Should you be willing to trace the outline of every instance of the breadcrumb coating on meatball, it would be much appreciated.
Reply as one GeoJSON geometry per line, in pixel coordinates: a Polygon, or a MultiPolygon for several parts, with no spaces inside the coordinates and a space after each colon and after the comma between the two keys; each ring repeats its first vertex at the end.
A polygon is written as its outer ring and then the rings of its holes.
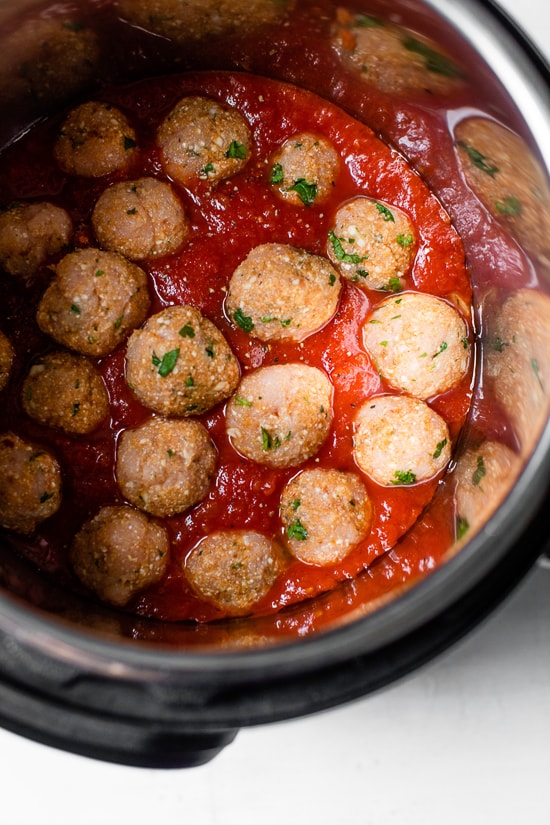
{"type": "Polygon", "coordinates": [[[217,452],[205,428],[198,421],[154,418],[134,430],[125,430],[119,438],[116,462],[116,478],[123,495],[138,508],[158,517],[166,517],[183,512],[198,502],[206,495],[216,466],[217,452]]]}
{"type": "Polygon", "coordinates": [[[2,391],[8,383],[14,359],[14,350],[8,337],[0,330],[0,391],[2,391]]]}
{"type": "Polygon", "coordinates": [[[46,354],[33,362],[23,384],[22,399],[24,409],[31,418],[41,424],[76,434],[86,434],[96,429],[109,413],[109,400],[103,380],[94,366],[86,357],[63,351],[57,351],[46,354]]]}
{"type": "Polygon", "coordinates": [[[33,275],[41,266],[64,249],[69,243],[73,234],[73,228],[70,216],[64,209],[48,202],[38,202],[36,203],[16,203],[0,214],[0,266],[11,275],[26,279],[33,275]]]}
{"type": "Polygon", "coordinates": [[[273,156],[270,163],[270,182],[282,199],[296,206],[309,206],[321,204],[329,198],[339,173],[340,158],[334,147],[327,139],[312,133],[304,132],[291,136],[273,156]]]}
{"type": "Polygon", "coordinates": [[[265,366],[245,376],[240,383],[235,394],[228,403],[226,413],[226,428],[232,444],[238,452],[255,462],[274,467],[290,467],[299,465],[316,454],[327,437],[332,421],[332,386],[327,376],[317,368],[298,363],[265,366]]]}
{"type": "Polygon", "coordinates": [[[353,441],[353,454],[359,468],[378,483],[385,486],[407,485],[431,479],[447,466],[451,453],[451,441],[448,427],[444,419],[421,400],[407,396],[386,395],[371,398],[360,407],[355,419],[353,441]]]}
{"type": "Polygon", "coordinates": [[[32,533],[37,524],[52,516],[59,508],[61,501],[61,472],[59,464],[53,455],[42,447],[25,440],[12,432],[8,432],[0,435],[0,524],[5,528],[24,534],[32,533]]]}
{"type": "Polygon", "coordinates": [[[212,322],[190,305],[169,307],[150,317],[142,328],[133,333],[128,342],[126,358],[126,380],[133,392],[143,405],[164,415],[183,416],[197,415],[213,407],[231,395],[238,382],[240,373],[238,362],[223,334],[212,322]]]}
{"type": "Polygon", "coordinates": [[[70,562],[77,577],[102,600],[119,607],[125,606],[133,596],[160,580],[165,574],[168,562],[170,546],[167,532],[162,526],[141,512],[127,505],[114,505],[102,508],[95,516],[85,523],[74,539],[70,549],[70,562]]]}
{"type": "Polygon", "coordinates": [[[39,328],[59,343],[81,354],[100,357],[114,350],[128,336],[129,332],[143,322],[149,309],[150,301],[147,277],[143,270],[117,253],[85,248],[66,255],[56,267],[54,280],[46,290],[38,306],[37,321],[39,328]]]}
{"type": "Polygon", "coordinates": [[[54,147],[54,155],[62,170],[72,175],[94,178],[98,178],[128,168],[135,154],[137,145],[136,134],[124,114],[111,104],[94,101],[89,101],[73,109],[67,116],[61,126],[59,135],[54,147]]]}
{"type": "Polygon", "coordinates": [[[333,316],[337,308],[341,287],[339,275],[325,258],[285,244],[268,243],[255,247],[237,268],[231,277],[226,303],[226,310],[231,320],[254,337],[264,340],[286,340],[301,341],[324,326],[333,316]]]}
{"type": "Polygon", "coordinates": [[[284,566],[284,557],[281,548],[271,539],[257,532],[236,529],[213,533],[200,541],[186,558],[185,565],[185,574],[191,586],[200,597],[208,601],[229,615],[245,615],[261,599],[267,594],[284,566]]]}
{"type": "Polygon", "coordinates": [[[207,97],[183,97],[158,128],[157,138],[165,171],[170,177],[184,186],[196,180],[202,180],[215,184],[240,172],[248,162],[252,148],[252,139],[248,123],[238,111],[207,97]]]}
{"type": "Polygon", "coordinates": [[[93,210],[92,223],[96,237],[101,247],[121,254],[131,260],[137,261],[169,254],[178,250],[187,236],[189,229],[184,207],[168,183],[151,177],[147,177],[136,180],[120,182],[106,189],[99,198],[93,210]]]}
{"type": "Polygon", "coordinates": [[[286,544],[293,555],[305,563],[316,565],[332,565],[341,562],[367,535],[371,525],[373,509],[365,486],[358,475],[333,469],[316,468],[302,471],[284,487],[281,497],[281,519],[285,529],[286,544]]]}

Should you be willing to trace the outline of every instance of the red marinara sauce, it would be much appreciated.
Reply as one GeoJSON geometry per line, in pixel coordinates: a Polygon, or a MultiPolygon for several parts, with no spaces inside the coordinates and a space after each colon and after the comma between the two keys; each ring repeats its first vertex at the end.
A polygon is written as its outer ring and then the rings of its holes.
{"type": "MultiPolygon", "coordinates": [[[[254,246],[269,242],[289,244],[323,256],[337,207],[360,194],[402,209],[413,224],[418,244],[413,266],[403,281],[403,289],[430,293],[453,301],[467,311],[471,304],[471,288],[461,241],[436,197],[400,154],[380,140],[372,130],[332,104],[295,86],[244,73],[206,71],[140,81],[129,86],[105,88],[95,98],[120,107],[136,131],[139,149],[124,178],[130,180],[146,175],[166,179],[154,137],[159,124],[182,96],[202,95],[236,108],[247,121],[253,136],[252,155],[243,171],[213,187],[200,179],[186,188],[174,184],[190,220],[190,232],[182,248],[173,255],[140,263],[150,279],[151,314],[171,305],[191,304],[219,327],[229,342],[245,374],[264,365],[299,362],[320,368],[330,379],[334,393],[334,421],[327,439],[316,456],[298,467],[277,470],[246,460],[233,449],[225,432],[225,403],[199,417],[211,435],[218,452],[217,470],[205,499],[185,513],[164,520],[171,539],[171,558],[165,578],[130,601],[128,611],[164,619],[206,621],[223,617],[222,611],[195,596],[185,577],[185,558],[200,539],[217,529],[254,529],[285,543],[278,502],[283,485],[305,467],[335,468],[360,473],[352,455],[353,420],[357,407],[374,395],[395,390],[385,386],[361,341],[361,324],[388,292],[362,289],[344,279],[338,310],[328,324],[301,343],[261,343],[229,320],[224,309],[229,277],[254,246]],[[286,139],[302,131],[313,132],[333,144],[342,162],[330,200],[299,207],[280,200],[270,182],[270,160],[286,139]]],[[[51,448],[63,470],[63,500],[59,512],[39,526],[33,537],[17,538],[16,545],[27,557],[68,585],[79,588],[67,562],[68,549],[75,531],[103,505],[123,502],[114,474],[116,446],[120,433],[145,421],[152,414],[138,402],[125,382],[125,344],[97,362],[109,391],[111,419],[88,437],[70,436],[29,421],[21,407],[21,385],[32,359],[54,347],[35,323],[36,306],[52,274],[46,266],[25,284],[5,278],[6,328],[17,354],[11,389],[0,411],[0,426],[51,448]]],[[[263,616],[331,589],[340,581],[351,579],[392,549],[416,522],[433,496],[441,477],[408,486],[382,487],[361,474],[374,509],[370,534],[336,566],[308,565],[292,558],[267,595],[250,612],[263,616]]],[[[76,228],[76,246],[95,245],[89,216],[102,190],[120,178],[119,174],[96,180],[68,177],[57,167],[52,151],[60,121],[53,117],[35,127],[0,158],[0,188],[6,204],[14,200],[49,199],[68,210],[76,228]]],[[[447,421],[453,442],[459,434],[471,401],[471,377],[469,373],[457,388],[430,400],[430,405],[447,421]]],[[[448,546],[453,536],[452,516],[443,513],[431,526],[424,552],[448,546]]]]}

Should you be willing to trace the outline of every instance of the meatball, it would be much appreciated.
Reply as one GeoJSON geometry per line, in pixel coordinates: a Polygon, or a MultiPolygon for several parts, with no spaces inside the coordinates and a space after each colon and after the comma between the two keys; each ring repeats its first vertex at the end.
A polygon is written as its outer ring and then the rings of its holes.
{"type": "Polygon", "coordinates": [[[453,60],[431,41],[411,31],[367,14],[354,14],[340,7],[338,11],[333,40],[334,46],[345,65],[357,71],[365,82],[383,92],[400,94],[420,91],[430,94],[448,94],[463,83],[463,74],[453,60]]]}
{"type": "Polygon", "coordinates": [[[4,333],[0,330],[0,391],[2,391],[7,384],[9,378],[14,357],[14,352],[10,341],[4,333]]]}
{"type": "Polygon", "coordinates": [[[385,395],[371,398],[363,404],[356,415],[353,440],[353,455],[359,468],[382,486],[407,485],[431,479],[445,468],[451,457],[451,440],[446,422],[423,401],[407,396],[385,395]]]}
{"type": "Polygon", "coordinates": [[[161,517],[171,516],[184,511],[199,501],[206,495],[216,464],[216,451],[205,428],[197,421],[154,418],[137,428],[123,432],[119,440],[116,463],[116,478],[123,495],[134,505],[153,515],[161,517]]]}
{"type": "Polygon", "coordinates": [[[317,565],[333,565],[341,561],[368,533],[372,519],[372,506],[365,487],[357,475],[337,470],[316,468],[311,470],[304,470],[286,485],[281,495],[281,518],[285,528],[287,545],[294,556],[305,563],[317,565]]]}
{"type": "Polygon", "coordinates": [[[61,472],[57,460],[45,449],[22,439],[14,433],[8,432],[0,436],[0,523],[3,527],[19,533],[27,534],[32,532],[38,523],[52,516],[59,508],[61,501],[61,472]]]}
{"type": "Polygon", "coordinates": [[[407,292],[384,300],[371,314],[363,326],[363,342],[383,378],[394,388],[403,390],[423,400],[447,391],[459,384],[468,371],[469,354],[468,330],[465,322],[457,310],[450,304],[443,300],[427,294],[407,292]]]}
{"type": "Polygon", "coordinates": [[[457,538],[469,537],[487,520],[510,490],[521,467],[519,456],[501,442],[485,441],[480,445],[465,452],[458,460],[453,475],[455,482],[455,501],[457,538]]]}
{"type": "Polygon", "coordinates": [[[199,178],[214,184],[239,172],[247,163],[251,153],[252,139],[247,122],[238,111],[205,97],[184,97],[174,108],[159,127],[157,138],[165,171],[172,178],[184,186],[199,178]]]}
{"type": "Polygon", "coordinates": [[[123,113],[110,104],[92,101],[79,106],[71,111],[62,124],[59,135],[54,147],[54,155],[61,168],[69,174],[94,178],[101,177],[128,167],[135,153],[137,145],[136,134],[123,113]]]}
{"type": "Polygon", "coordinates": [[[92,222],[96,237],[102,247],[120,253],[133,261],[165,255],[175,251],[181,246],[188,233],[188,222],[183,206],[168,183],[152,178],[142,178],[135,181],[118,183],[105,190],[98,200],[93,211],[92,222]]]}
{"type": "Polygon", "coordinates": [[[227,406],[226,417],[227,431],[233,446],[240,453],[253,461],[273,467],[292,467],[300,464],[317,453],[325,440],[332,422],[332,386],[326,375],[316,368],[297,363],[263,367],[245,376],[227,406]]]}
{"type": "Polygon", "coordinates": [[[402,288],[401,279],[408,273],[414,260],[416,245],[414,229],[407,215],[399,209],[365,197],[358,197],[344,204],[336,213],[333,229],[329,232],[328,255],[339,270],[342,276],[364,288],[381,289],[397,292],[402,288]]]}
{"type": "Polygon", "coordinates": [[[309,206],[326,201],[330,195],[339,171],[340,159],[332,144],[326,139],[311,133],[300,133],[289,138],[275,154],[272,159],[271,166],[270,181],[282,199],[297,206],[309,206]]]}
{"type": "Polygon", "coordinates": [[[283,554],[281,548],[274,542],[261,534],[255,532],[236,529],[216,532],[206,537],[199,542],[187,557],[185,563],[185,572],[190,585],[200,597],[208,601],[224,612],[231,615],[242,615],[248,613],[253,606],[268,593],[283,567],[283,554]]]}
{"type": "Polygon", "coordinates": [[[59,343],[84,355],[103,356],[115,349],[128,335],[130,331],[141,324],[148,313],[150,301],[146,274],[137,266],[116,253],[87,248],[66,255],[56,267],[56,276],[43,295],[38,307],[37,320],[40,329],[59,343]]]}
{"type": "Polygon", "coordinates": [[[69,433],[82,434],[94,431],[109,413],[109,400],[103,380],[91,362],[85,357],[62,351],[56,351],[43,356],[34,362],[23,384],[22,397],[24,409],[31,418],[44,425],[61,429],[69,433]]]}
{"type": "Polygon", "coordinates": [[[15,204],[0,214],[0,264],[9,274],[26,279],[33,275],[41,265],[68,245],[72,237],[73,231],[71,219],[65,210],[48,202],[37,202],[39,203],[15,204]]]}
{"type": "Polygon", "coordinates": [[[336,310],[341,287],[339,275],[325,258],[283,244],[269,243],[255,247],[235,271],[230,281],[226,309],[231,319],[247,332],[264,341],[289,339],[295,341],[301,341],[325,325],[332,317],[336,310]]]}
{"type": "Polygon", "coordinates": [[[468,184],[492,215],[508,228],[522,245],[546,264],[550,265],[550,189],[546,174],[523,139],[494,121],[479,117],[472,117],[460,121],[456,127],[455,134],[458,155],[468,184]]]}
{"type": "Polygon", "coordinates": [[[97,594],[102,600],[121,607],[127,604],[133,596],[161,579],[166,571],[169,555],[169,538],[164,528],[144,514],[126,505],[103,507],[93,518],[86,522],[74,538],[70,551],[70,561],[74,571],[83,584],[97,594]]]}
{"type": "Polygon", "coordinates": [[[184,416],[199,414],[213,407],[231,394],[239,381],[239,364],[220,330],[197,310],[190,306],[174,306],[163,310],[150,318],[142,328],[134,332],[128,342],[126,361],[126,380],[131,389],[144,406],[167,415],[184,416]]]}

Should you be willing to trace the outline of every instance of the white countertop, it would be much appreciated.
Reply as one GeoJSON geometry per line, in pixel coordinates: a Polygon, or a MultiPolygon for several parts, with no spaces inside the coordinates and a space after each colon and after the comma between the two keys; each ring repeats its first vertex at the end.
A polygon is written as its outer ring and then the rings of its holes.
{"type": "MultiPolygon", "coordinates": [[[[234,743],[208,765],[187,771],[161,772],[108,765],[50,749],[0,730],[0,821],[6,825],[111,825],[116,822],[203,825],[301,825],[305,822],[326,825],[550,825],[550,570],[538,567],[496,613],[464,641],[405,680],[360,701],[309,718],[241,731],[234,743]]],[[[550,4],[544,0],[500,0],[546,54],[550,56],[550,4]]]]}

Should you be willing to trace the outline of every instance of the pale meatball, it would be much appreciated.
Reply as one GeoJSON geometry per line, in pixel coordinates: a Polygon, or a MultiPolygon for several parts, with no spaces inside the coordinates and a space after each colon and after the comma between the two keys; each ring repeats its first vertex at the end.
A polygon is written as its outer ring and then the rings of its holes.
{"type": "Polygon", "coordinates": [[[318,468],[303,471],[286,485],[281,495],[281,519],[284,526],[287,546],[293,555],[305,563],[317,565],[333,565],[338,563],[365,538],[369,531],[372,519],[372,506],[364,484],[356,474],[335,470],[318,468]]]}
{"type": "Polygon", "coordinates": [[[251,335],[262,340],[287,340],[301,341],[325,325],[333,316],[337,307],[341,286],[339,275],[326,259],[287,245],[268,243],[254,248],[234,272],[230,281],[226,307],[230,319],[251,335]]]}
{"type": "Polygon", "coordinates": [[[72,237],[73,231],[71,218],[64,209],[48,202],[22,204],[17,203],[0,214],[0,265],[11,275],[26,279],[33,275],[42,264],[63,250],[69,243],[72,237]]]}
{"type": "Polygon", "coordinates": [[[85,357],[62,351],[57,351],[43,356],[34,362],[23,384],[22,395],[23,406],[27,414],[36,421],[47,426],[61,429],[69,433],[82,434],[94,431],[109,413],[109,400],[103,380],[91,362],[85,357]]]}
{"type": "Polygon", "coordinates": [[[14,351],[10,341],[6,335],[0,330],[0,391],[4,389],[8,382],[14,358],[14,351]]]}
{"type": "Polygon", "coordinates": [[[300,464],[316,454],[327,437],[332,421],[332,386],[326,375],[316,368],[297,363],[263,367],[245,376],[227,406],[226,417],[227,432],[235,449],[244,456],[256,462],[274,467],[292,467],[300,464]]]}
{"type": "Polygon", "coordinates": [[[59,465],[53,455],[43,448],[27,441],[8,431],[0,437],[0,523],[4,528],[25,534],[31,533],[39,523],[53,515],[59,508],[61,501],[61,473],[59,465]]]}
{"type": "Polygon", "coordinates": [[[249,160],[252,144],[251,134],[246,120],[238,111],[205,97],[184,97],[174,108],[162,123],[158,131],[157,138],[165,171],[172,179],[184,185],[198,179],[214,184],[241,171],[249,160]]]}
{"type": "Polygon", "coordinates": [[[184,511],[201,500],[206,494],[216,466],[216,451],[205,428],[197,421],[154,418],[137,428],[123,432],[118,443],[116,466],[116,476],[118,484],[125,498],[140,509],[159,517],[167,517],[184,511]]]}
{"type": "Polygon", "coordinates": [[[414,227],[406,214],[396,207],[365,197],[358,197],[346,203],[337,210],[333,227],[329,233],[327,254],[340,271],[341,275],[361,287],[399,292],[402,286],[401,279],[408,274],[414,259],[416,248],[414,227]]]}
{"type": "Polygon", "coordinates": [[[168,183],[152,178],[142,178],[135,181],[118,183],[105,190],[99,198],[93,211],[92,222],[97,240],[103,248],[118,252],[133,261],[157,257],[174,252],[181,246],[188,233],[188,222],[183,206],[168,183]]]}
{"type": "Polygon", "coordinates": [[[338,175],[340,164],[340,157],[329,141],[314,134],[305,132],[297,134],[286,140],[280,149],[276,152],[271,161],[270,181],[282,199],[297,206],[310,206],[322,203],[330,197],[338,175]]]}
{"type": "Polygon", "coordinates": [[[248,613],[255,604],[267,594],[283,567],[283,556],[281,548],[272,540],[257,532],[241,530],[227,530],[213,533],[199,542],[187,557],[185,563],[185,572],[190,585],[199,596],[218,607],[222,611],[231,615],[242,615],[248,613]]]}
{"type": "Polygon", "coordinates": [[[96,516],[86,522],[74,538],[70,551],[70,560],[75,573],[85,586],[94,591],[101,600],[121,607],[127,604],[133,596],[161,579],[165,574],[169,557],[169,539],[165,529],[146,515],[126,505],[103,507],[96,516]]]}
{"type": "Polygon", "coordinates": [[[470,357],[467,325],[457,310],[450,304],[443,300],[427,294],[407,292],[384,300],[371,314],[363,326],[363,342],[381,375],[391,387],[405,391],[423,400],[457,386],[467,373],[470,357]]]}
{"type": "Polygon", "coordinates": [[[384,92],[395,93],[420,92],[431,94],[448,94],[463,83],[463,73],[457,64],[435,43],[414,32],[389,23],[369,14],[354,14],[340,7],[337,16],[337,22],[334,28],[334,46],[345,65],[356,70],[365,82],[384,92]]]}
{"type": "Polygon", "coordinates": [[[69,174],[94,178],[101,177],[128,167],[135,154],[137,145],[136,134],[123,113],[110,104],[100,102],[90,101],[79,106],[70,112],[61,126],[59,136],[54,147],[54,155],[61,168],[69,174]]]}
{"type": "Polygon", "coordinates": [[[456,484],[455,493],[456,526],[458,538],[469,537],[486,522],[511,489],[521,468],[519,456],[501,442],[486,441],[477,447],[467,450],[458,460],[453,475],[456,484]]]}
{"type": "Polygon", "coordinates": [[[147,278],[143,270],[116,253],[87,248],[66,255],[57,265],[55,278],[43,295],[37,311],[37,321],[40,329],[59,343],[84,355],[103,356],[115,349],[128,335],[130,331],[141,324],[147,315],[150,303],[147,278]]]}
{"type": "Polygon", "coordinates": [[[238,362],[220,330],[197,310],[190,306],[172,306],[151,317],[143,327],[133,333],[128,342],[126,361],[126,380],[131,389],[144,406],[167,415],[184,416],[199,414],[213,407],[231,394],[237,385],[240,373],[238,362]]]}
{"type": "Polygon", "coordinates": [[[353,454],[358,467],[375,481],[383,486],[408,485],[431,479],[443,470],[449,462],[451,453],[451,440],[446,422],[423,401],[406,396],[386,395],[372,398],[363,404],[356,415],[353,440],[353,454]]]}

